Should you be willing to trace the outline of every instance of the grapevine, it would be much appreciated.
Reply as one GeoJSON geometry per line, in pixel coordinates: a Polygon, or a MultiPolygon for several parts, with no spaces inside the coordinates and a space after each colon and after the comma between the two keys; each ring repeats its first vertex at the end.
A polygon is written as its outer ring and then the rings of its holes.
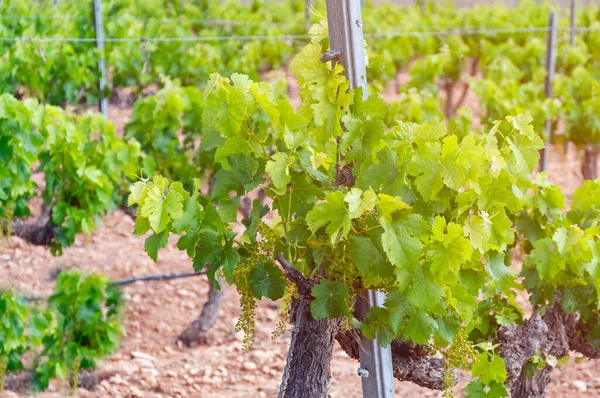
{"type": "MultiPolygon", "coordinates": [[[[213,74],[206,104],[216,112],[202,123],[218,132],[230,154],[216,157],[215,189],[207,196],[187,192],[178,184],[156,174],[151,181],[135,183],[129,202],[141,206],[140,220],[154,233],[146,240],[149,253],[154,257],[170,232],[181,235],[179,249],[186,249],[197,267],[209,263],[213,274],[218,271],[236,286],[243,300],[239,328],[245,331],[244,349],[249,349],[253,337],[255,300],[264,297],[279,299],[290,285],[310,300],[312,319],[345,319],[343,331],[357,327],[369,338],[377,337],[383,346],[398,338],[419,345],[427,345],[431,339],[453,341],[446,350],[445,389],[456,367],[471,367],[475,380],[467,391],[506,393],[507,365],[492,347],[475,354],[472,345],[493,339],[507,323],[524,314],[514,300],[515,277],[505,263],[517,242],[532,243],[537,251],[550,248],[520,229],[527,217],[542,223],[535,231],[554,234],[549,223],[556,222],[562,194],[540,174],[533,182],[530,176],[538,161],[542,142],[531,117],[522,113],[493,122],[489,129],[468,134],[447,132],[443,124],[397,122],[388,128],[384,121],[389,107],[375,95],[366,100],[349,88],[340,68],[318,60],[324,49],[317,38],[290,63],[299,80],[303,102],[296,113],[286,101],[273,102],[257,93],[262,86],[236,74],[229,79],[213,74]],[[224,207],[259,186],[272,198],[271,216],[265,219],[255,203],[241,236],[233,232],[224,207]],[[384,306],[372,308],[362,321],[352,319],[354,300],[372,287],[389,293],[384,306]],[[356,184],[350,188],[338,185],[336,160],[343,156],[356,184]],[[496,321],[481,321],[484,312],[495,314],[496,321]],[[240,136],[248,140],[250,146],[236,146],[240,136]],[[192,243],[201,249],[190,250],[192,243]]],[[[533,250],[533,261],[547,261],[533,250]]],[[[530,287],[538,281],[525,277],[530,287]]],[[[552,299],[546,295],[539,303],[552,299]]]]}

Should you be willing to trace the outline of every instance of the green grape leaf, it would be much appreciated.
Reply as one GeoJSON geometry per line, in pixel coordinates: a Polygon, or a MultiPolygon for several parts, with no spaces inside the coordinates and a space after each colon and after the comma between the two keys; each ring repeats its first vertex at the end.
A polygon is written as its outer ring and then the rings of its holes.
{"type": "Polygon", "coordinates": [[[488,398],[487,392],[485,388],[486,387],[482,382],[478,380],[474,380],[467,385],[464,390],[466,394],[465,398],[488,398]]]}
{"type": "Polygon", "coordinates": [[[381,224],[384,230],[382,237],[382,244],[390,262],[399,269],[414,270],[417,265],[420,258],[423,246],[419,238],[425,236],[428,230],[427,225],[421,216],[417,214],[395,214],[390,221],[381,218],[381,224]]]}
{"type": "Polygon", "coordinates": [[[249,277],[250,286],[257,299],[261,299],[263,297],[267,297],[273,300],[277,300],[282,297],[286,289],[286,283],[283,276],[283,272],[278,267],[271,263],[259,261],[252,270],[249,277]]]}
{"type": "Polygon", "coordinates": [[[323,52],[321,44],[317,43],[311,43],[301,49],[300,53],[290,62],[290,71],[296,75],[300,86],[308,85],[320,87],[326,87],[330,78],[331,72],[328,67],[327,64],[320,61],[323,52]]]}
{"type": "Polygon", "coordinates": [[[446,225],[446,221],[443,217],[437,216],[433,227],[431,243],[427,252],[427,256],[431,261],[431,272],[436,282],[441,283],[449,276],[456,277],[461,267],[465,262],[469,261],[472,255],[472,247],[470,241],[463,236],[463,230],[460,225],[452,222],[446,225]]]}
{"type": "Polygon", "coordinates": [[[423,268],[418,265],[412,276],[412,281],[407,294],[409,300],[416,308],[422,311],[428,311],[437,307],[444,293],[443,289],[424,274],[423,268]]]}
{"type": "Polygon", "coordinates": [[[246,227],[246,231],[243,233],[250,238],[251,242],[256,242],[256,238],[257,228],[258,224],[263,217],[269,212],[269,208],[267,205],[263,206],[259,199],[255,199],[252,203],[252,209],[250,214],[250,218],[242,220],[242,222],[246,227]]]}
{"type": "Polygon", "coordinates": [[[148,191],[144,201],[141,206],[140,211],[141,216],[148,218],[150,226],[155,233],[159,233],[163,231],[171,220],[180,218],[183,214],[183,208],[184,200],[190,195],[183,188],[182,183],[176,182],[169,185],[167,180],[157,175],[152,183],[148,183],[147,187],[148,191]]]}
{"type": "Polygon", "coordinates": [[[245,155],[230,155],[227,158],[232,170],[220,169],[215,175],[215,185],[212,191],[212,197],[216,199],[227,198],[230,191],[236,191],[239,195],[243,195],[255,188],[264,181],[264,172],[262,167],[250,157],[245,155]]]}
{"type": "Polygon", "coordinates": [[[391,221],[393,219],[392,214],[399,211],[405,210],[411,208],[406,204],[404,203],[400,197],[394,197],[389,195],[383,194],[379,194],[378,197],[377,209],[380,215],[386,219],[391,221]]]}
{"type": "Polygon", "coordinates": [[[403,334],[405,339],[409,339],[418,344],[427,344],[432,334],[437,330],[438,326],[435,320],[425,313],[417,312],[409,317],[406,323],[403,334]]]}
{"type": "Polygon", "coordinates": [[[454,337],[457,333],[461,325],[454,317],[448,316],[440,317],[436,318],[436,320],[438,327],[437,331],[440,336],[449,343],[452,343],[454,337]]]}
{"type": "Polygon", "coordinates": [[[293,157],[288,157],[288,155],[282,152],[279,152],[272,155],[270,160],[266,163],[265,170],[271,178],[275,187],[274,191],[279,195],[284,195],[291,180],[290,169],[290,165],[293,161],[293,157]]]}
{"type": "Polygon", "coordinates": [[[144,249],[153,260],[157,263],[158,257],[158,253],[159,249],[166,247],[168,243],[168,239],[169,233],[163,230],[162,232],[158,233],[154,233],[150,236],[145,239],[144,245],[144,249]]]}
{"type": "Polygon", "coordinates": [[[493,382],[503,383],[507,377],[506,365],[504,361],[500,356],[492,355],[490,359],[487,352],[482,352],[476,356],[476,360],[473,364],[471,369],[473,377],[477,377],[483,383],[488,385],[493,382]]]}
{"type": "Polygon", "coordinates": [[[505,254],[500,252],[492,252],[487,255],[487,262],[486,267],[489,274],[493,280],[502,283],[506,281],[510,278],[514,277],[513,272],[506,266],[504,262],[505,258],[505,254]]]}
{"type": "Polygon", "coordinates": [[[348,291],[344,285],[338,282],[322,279],[317,286],[314,286],[311,291],[311,295],[315,298],[311,303],[311,311],[315,320],[326,318],[334,318],[342,316],[349,316],[350,314],[347,302],[348,296],[348,291]]]}
{"type": "Polygon", "coordinates": [[[326,231],[330,237],[333,246],[341,234],[341,237],[346,237],[350,229],[351,225],[350,214],[344,199],[344,195],[340,192],[332,192],[327,195],[325,201],[316,205],[314,209],[308,212],[306,217],[306,221],[311,231],[314,233],[323,226],[327,225],[326,231]]]}
{"type": "Polygon", "coordinates": [[[478,249],[483,254],[487,250],[488,242],[492,232],[492,223],[486,213],[482,212],[484,217],[477,215],[471,216],[465,226],[465,229],[469,236],[473,248],[478,249]]]}
{"type": "Polygon", "coordinates": [[[529,258],[530,262],[534,264],[538,273],[543,280],[549,281],[553,279],[560,271],[565,269],[566,265],[565,258],[559,254],[555,242],[550,238],[539,239],[534,245],[534,248],[531,252],[529,258]]]}
{"type": "Polygon", "coordinates": [[[351,257],[356,265],[362,279],[365,288],[374,287],[384,281],[394,277],[393,269],[391,265],[380,251],[379,245],[376,245],[371,238],[367,237],[351,235],[349,238],[350,242],[349,248],[351,257]]]}
{"type": "Polygon", "coordinates": [[[359,218],[361,216],[365,213],[373,210],[377,202],[377,197],[375,193],[372,189],[367,190],[363,192],[360,188],[352,187],[345,197],[345,202],[348,203],[349,211],[349,215],[351,219],[359,218]]]}
{"type": "Polygon", "coordinates": [[[214,125],[215,129],[223,136],[228,137],[234,137],[239,133],[249,105],[249,102],[246,94],[242,90],[238,89],[236,84],[235,88],[230,87],[224,96],[224,101],[219,101],[217,106],[209,108],[208,105],[206,111],[215,113],[216,121],[214,125]]]}
{"type": "Polygon", "coordinates": [[[533,119],[530,115],[526,114],[520,114],[514,117],[508,116],[505,118],[512,124],[515,129],[526,136],[531,140],[533,140],[535,135],[535,130],[531,123],[533,119]]]}
{"type": "Polygon", "coordinates": [[[357,185],[363,189],[372,188],[376,191],[393,196],[400,196],[402,193],[402,189],[405,185],[402,167],[399,164],[399,159],[397,153],[390,148],[385,148],[377,153],[377,158],[379,162],[371,165],[364,173],[359,175],[357,181],[357,185]]]}
{"type": "Polygon", "coordinates": [[[237,217],[240,200],[239,196],[231,199],[227,198],[220,199],[218,205],[218,213],[222,221],[228,223],[237,221],[237,217]]]}
{"type": "Polygon", "coordinates": [[[177,247],[181,250],[187,250],[188,256],[193,257],[199,238],[199,233],[204,215],[202,206],[193,198],[188,198],[185,203],[184,210],[182,217],[173,222],[172,227],[173,232],[178,234],[183,232],[187,232],[177,241],[177,247]]]}
{"type": "Polygon", "coordinates": [[[373,341],[377,336],[379,344],[383,347],[386,347],[390,345],[395,336],[388,322],[390,315],[390,313],[388,309],[380,307],[372,307],[367,314],[362,322],[362,331],[365,336],[373,341]]]}
{"type": "Polygon", "coordinates": [[[293,215],[301,211],[302,208],[309,209],[313,203],[323,197],[323,191],[316,185],[310,182],[304,174],[293,173],[292,176],[291,184],[284,195],[279,196],[278,200],[274,202],[273,207],[279,211],[283,219],[291,219],[293,215]]]}
{"type": "Polygon", "coordinates": [[[407,298],[405,294],[401,293],[398,288],[394,287],[387,293],[384,305],[390,312],[389,323],[395,335],[399,334],[404,323],[405,318],[415,313],[415,308],[407,298]]]}
{"type": "Polygon", "coordinates": [[[240,257],[233,245],[233,238],[229,237],[229,234],[236,234],[228,232],[225,237],[218,233],[210,231],[200,233],[199,244],[201,245],[197,247],[194,257],[194,271],[198,272],[208,265],[209,267],[207,275],[210,281],[217,286],[219,286],[216,276],[216,272],[219,268],[223,268],[224,275],[228,283],[232,282],[233,271],[240,261],[240,257]]]}
{"type": "Polygon", "coordinates": [[[444,185],[443,179],[444,175],[444,168],[440,161],[442,148],[439,142],[427,143],[416,152],[411,161],[409,169],[409,173],[416,177],[415,182],[418,192],[427,200],[433,200],[444,185]]]}

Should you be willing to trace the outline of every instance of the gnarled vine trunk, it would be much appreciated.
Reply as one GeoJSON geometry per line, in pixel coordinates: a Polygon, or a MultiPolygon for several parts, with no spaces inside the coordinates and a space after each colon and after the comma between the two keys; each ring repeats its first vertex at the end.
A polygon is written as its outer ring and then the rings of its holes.
{"type": "MultiPolygon", "coordinates": [[[[392,357],[392,367],[395,378],[401,381],[410,381],[420,386],[435,390],[441,390],[445,388],[444,382],[445,366],[445,361],[440,358],[431,357],[427,346],[421,345],[408,341],[397,339],[391,343],[392,357]]],[[[359,357],[361,337],[361,331],[357,329],[351,329],[349,330],[341,330],[337,333],[336,338],[342,349],[352,358],[358,361],[359,357]]]]}
{"type": "Polygon", "coordinates": [[[340,328],[341,319],[327,319],[315,320],[310,311],[310,305],[306,304],[295,309],[302,311],[297,326],[295,343],[290,356],[289,373],[284,397],[289,398],[326,398],[331,382],[331,374],[330,365],[335,338],[340,328]]]}
{"type": "MultiPolygon", "coordinates": [[[[211,282],[208,294],[208,301],[205,303],[203,308],[199,317],[190,324],[180,335],[178,339],[180,341],[187,347],[193,348],[207,343],[207,333],[217,319],[220,311],[221,305],[225,295],[223,290],[218,290],[211,282]]],[[[219,283],[222,287],[224,283],[223,278],[219,278],[219,283]]]]}
{"type": "Polygon", "coordinates": [[[589,143],[584,146],[583,150],[582,171],[583,178],[586,180],[595,180],[598,176],[598,157],[600,150],[597,144],[589,143]]]}
{"type": "Polygon", "coordinates": [[[544,316],[540,317],[537,311],[522,325],[508,325],[501,327],[498,333],[498,341],[501,345],[499,353],[506,363],[508,377],[506,382],[510,387],[512,398],[544,398],[546,388],[550,382],[553,367],[549,365],[528,372],[524,367],[533,355],[539,350],[542,357],[552,356],[559,359],[565,356],[571,351],[579,352],[590,358],[600,358],[600,352],[591,344],[587,341],[585,326],[579,322],[578,314],[565,314],[558,303],[554,307],[548,308],[544,316]]]}

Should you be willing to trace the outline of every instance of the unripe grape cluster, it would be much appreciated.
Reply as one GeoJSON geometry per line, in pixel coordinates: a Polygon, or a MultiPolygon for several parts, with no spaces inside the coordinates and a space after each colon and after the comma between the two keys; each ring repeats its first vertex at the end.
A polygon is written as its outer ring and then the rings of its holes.
{"type": "Polygon", "coordinates": [[[444,378],[444,383],[445,389],[443,392],[443,398],[453,398],[454,396],[452,390],[455,376],[454,374],[454,370],[460,368],[465,368],[469,367],[469,363],[475,359],[476,353],[472,343],[468,340],[468,335],[464,329],[460,329],[454,337],[452,342],[442,353],[446,360],[444,378]]]}
{"type": "Polygon", "coordinates": [[[252,348],[255,334],[256,298],[250,283],[250,276],[255,267],[258,262],[267,262],[272,261],[278,238],[276,234],[269,226],[262,222],[257,223],[257,231],[260,236],[255,244],[250,244],[244,245],[244,248],[249,254],[235,269],[233,273],[233,279],[240,296],[240,301],[241,313],[235,328],[236,332],[243,331],[244,335],[243,344],[243,351],[246,352],[252,348]]]}

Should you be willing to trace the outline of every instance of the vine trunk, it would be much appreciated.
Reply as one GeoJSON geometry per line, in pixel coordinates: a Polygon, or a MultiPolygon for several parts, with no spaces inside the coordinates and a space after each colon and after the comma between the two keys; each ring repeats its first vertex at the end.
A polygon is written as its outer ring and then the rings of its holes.
{"type": "Polygon", "coordinates": [[[311,316],[310,306],[306,305],[299,309],[302,313],[296,326],[297,330],[296,340],[292,350],[288,378],[285,393],[285,398],[326,398],[331,382],[331,375],[330,364],[336,335],[340,329],[341,319],[324,319],[316,320],[311,316]]]}

